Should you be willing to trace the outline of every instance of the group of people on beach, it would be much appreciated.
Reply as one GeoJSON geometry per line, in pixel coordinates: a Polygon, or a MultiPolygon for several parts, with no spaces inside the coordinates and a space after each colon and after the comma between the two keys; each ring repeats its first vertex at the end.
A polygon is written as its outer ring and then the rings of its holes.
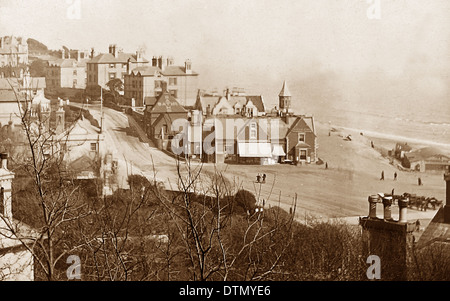
{"type": "MultiPolygon", "coordinates": [[[[424,185],[423,184],[421,177],[418,177],[418,185],[420,186],[424,185]]],[[[395,171],[393,176],[393,180],[395,181],[397,180],[397,176],[398,176],[397,172],[395,171]]],[[[382,171],[381,174],[380,180],[384,180],[385,179],[384,175],[384,171],[382,171]]]]}
{"type": "Polygon", "coordinates": [[[265,183],[266,181],[266,175],[265,173],[261,175],[259,172],[256,177],[256,183],[265,183]]]}

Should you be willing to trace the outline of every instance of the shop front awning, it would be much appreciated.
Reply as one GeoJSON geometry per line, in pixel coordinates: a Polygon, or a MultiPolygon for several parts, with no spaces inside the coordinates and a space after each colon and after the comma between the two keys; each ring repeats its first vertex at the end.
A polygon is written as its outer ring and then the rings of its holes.
{"type": "Polygon", "coordinates": [[[283,149],[282,145],[276,144],[272,146],[272,156],[285,156],[286,154],[283,149]]]}
{"type": "Polygon", "coordinates": [[[272,157],[272,155],[271,144],[267,142],[239,142],[238,144],[238,148],[239,156],[242,157],[251,157],[268,158],[272,157]]]}

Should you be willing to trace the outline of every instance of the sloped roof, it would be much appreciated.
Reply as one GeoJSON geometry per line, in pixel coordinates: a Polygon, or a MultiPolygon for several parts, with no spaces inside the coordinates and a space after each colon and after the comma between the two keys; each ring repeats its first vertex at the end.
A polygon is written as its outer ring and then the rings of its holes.
{"type": "Polygon", "coordinates": [[[405,155],[410,162],[417,161],[425,160],[431,157],[438,155],[443,155],[449,157],[448,153],[447,155],[441,150],[435,147],[425,147],[420,149],[419,149],[406,154],[405,155]]]}
{"type": "Polygon", "coordinates": [[[403,151],[408,152],[412,150],[412,147],[411,146],[406,143],[408,142],[399,142],[397,143],[396,144],[396,149],[401,149],[403,151]]]}
{"type": "Polygon", "coordinates": [[[308,129],[316,136],[314,127],[313,118],[308,116],[293,116],[297,118],[296,119],[289,128],[289,129],[286,134],[287,135],[295,129],[299,127],[303,129],[308,129]]]}
{"type": "Polygon", "coordinates": [[[137,67],[131,70],[132,75],[136,75],[140,74],[142,76],[155,76],[155,74],[160,73],[161,73],[161,71],[159,67],[153,66],[139,66],[141,67],[137,67]]]}
{"type": "Polygon", "coordinates": [[[209,105],[211,110],[212,111],[215,106],[219,101],[221,97],[222,96],[199,96],[199,97],[196,104],[198,104],[199,101],[200,103],[201,108],[197,106],[196,108],[201,110],[205,113],[208,106],[209,105]]]}
{"type": "Polygon", "coordinates": [[[291,94],[288,88],[286,81],[284,81],[283,84],[282,88],[279,94],[279,96],[285,97],[287,96],[291,96],[291,94]]]}
{"type": "Polygon", "coordinates": [[[250,99],[254,105],[255,105],[259,112],[265,112],[265,107],[262,96],[258,95],[253,95],[255,96],[245,96],[248,102],[250,99]]]}
{"type": "Polygon", "coordinates": [[[440,207],[433,218],[420,237],[416,245],[417,248],[422,248],[430,245],[434,243],[444,243],[448,245],[450,251],[450,223],[444,223],[444,207],[440,207]]]}
{"type": "Polygon", "coordinates": [[[145,106],[150,106],[150,107],[154,105],[156,103],[157,99],[157,97],[147,96],[145,97],[144,98],[144,102],[145,106]]]}
{"type": "MultiPolygon", "coordinates": [[[[25,100],[24,96],[20,93],[19,93],[16,95],[13,90],[4,90],[0,89],[0,102],[17,102],[17,98],[19,98],[20,101],[24,101],[25,100]]],[[[1,108],[0,110],[1,112],[1,108]]]]}
{"type": "Polygon", "coordinates": [[[57,59],[49,61],[49,65],[51,66],[55,66],[63,68],[81,67],[85,67],[87,61],[88,63],[89,59],[81,59],[80,61],[76,61],[78,60],[72,58],[68,59],[69,58],[64,59],[60,58],[61,59],[57,59]]]}
{"type": "MultiPolygon", "coordinates": [[[[88,63],[99,63],[97,64],[105,63],[103,64],[112,63],[127,63],[129,58],[131,63],[135,63],[137,62],[136,57],[135,55],[128,53],[119,52],[116,58],[113,54],[109,53],[102,53],[98,55],[91,59],[88,63]]],[[[147,60],[143,59],[143,62],[148,62],[147,60]]]]}
{"type": "Polygon", "coordinates": [[[187,73],[185,72],[185,68],[182,66],[166,66],[162,72],[163,75],[168,76],[195,76],[199,74],[193,71],[191,73],[187,73]]]}
{"type": "Polygon", "coordinates": [[[151,113],[187,113],[187,110],[177,102],[177,100],[166,91],[159,96],[159,97],[156,102],[150,110],[151,113]]]}

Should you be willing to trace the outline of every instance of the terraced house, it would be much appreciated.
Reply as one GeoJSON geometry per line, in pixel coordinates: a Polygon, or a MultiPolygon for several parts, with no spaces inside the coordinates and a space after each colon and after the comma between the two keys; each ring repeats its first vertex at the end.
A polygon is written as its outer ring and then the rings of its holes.
{"type": "Polygon", "coordinates": [[[62,51],[62,58],[48,61],[48,65],[45,69],[47,90],[55,90],[63,88],[82,89],[86,88],[87,81],[86,62],[90,60],[89,53],[86,51],[77,51],[77,58],[70,58],[70,52],[67,57],[64,48],[62,51]]]}
{"type": "Polygon", "coordinates": [[[134,54],[130,53],[125,53],[115,45],[109,45],[109,53],[101,53],[96,56],[92,55],[92,59],[86,63],[87,69],[87,83],[86,92],[90,97],[100,95],[100,87],[107,90],[107,83],[111,80],[118,78],[124,82],[125,76],[127,74],[134,68],[144,66],[150,62],[143,57],[143,52],[139,50],[134,54]]]}
{"type": "Polygon", "coordinates": [[[170,96],[174,97],[181,105],[191,105],[195,102],[198,86],[198,76],[200,75],[192,70],[192,64],[190,60],[186,60],[183,66],[178,66],[174,64],[174,58],[165,58],[161,56],[152,58],[152,64],[148,66],[140,66],[131,70],[124,77],[124,97],[133,105],[137,107],[151,106],[162,93],[162,82],[167,83],[167,90],[170,96]]]}

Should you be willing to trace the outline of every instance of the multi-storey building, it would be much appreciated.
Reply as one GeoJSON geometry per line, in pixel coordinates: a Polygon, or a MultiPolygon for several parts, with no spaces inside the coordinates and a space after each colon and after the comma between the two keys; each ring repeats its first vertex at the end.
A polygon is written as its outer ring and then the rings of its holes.
{"type": "Polygon", "coordinates": [[[26,110],[36,95],[43,92],[46,87],[45,78],[41,77],[31,77],[29,71],[24,72],[26,73],[20,72],[19,77],[7,78],[0,78],[0,124],[4,125],[9,123],[10,121],[16,124],[21,124],[21,116],[26,110]]]}
{"type": "Polygon", "coordinates": [[[45,69],[47,89],[53,90],[56,89],[64,88],[85,89],[87,81],[86,62],[90,60],[88,51],[77,51],[77,58],[70,58],[70,53],[67,58],[63,49],[61,58],[56,60],[48,61],[48,65],[45,69]]]}
{"type": "Polygon", "coordinates": [[[0,37],[0,67],[8,66],[12,66],[27,65],[28,63],[28,45],[25,39],[21,37],[8,36],[0,37]]]}
{"type": "Polygon", "coordinates": [[[167,92],[173,97],[182,105],[191,105],[195,102],[198,88],[198,74],[192,70],[192,64],[190,60],[186,60],[184,66],[175,66],[173,58],[166,59],[161,56],[159,57],[153,57],[151,66],[139,67],[130,70],[129,74],[125,74],[124,87],[124,97],[132,104],[138,107],[142,107],[147,105],[151,105],[155,102],[157,97],[161,95],[162,91],[161,87],[163,81],[167,83],[167,92]]]}
{"type": "Polygon", "coordinates": [[[86,91],[88,95],[99,95],[100,93],[99,87],[106,89],[109,81],[117,78],[124,81],[125,75],[135,68],[145,66],[148,62],[143,56],[143,52],[139,50],[135,54],[125,53],[115,45],[109,45],[109,53],[102,53],[94,57],[90,60],[86,62],[87,74],[87,80],[86,91]]]}

